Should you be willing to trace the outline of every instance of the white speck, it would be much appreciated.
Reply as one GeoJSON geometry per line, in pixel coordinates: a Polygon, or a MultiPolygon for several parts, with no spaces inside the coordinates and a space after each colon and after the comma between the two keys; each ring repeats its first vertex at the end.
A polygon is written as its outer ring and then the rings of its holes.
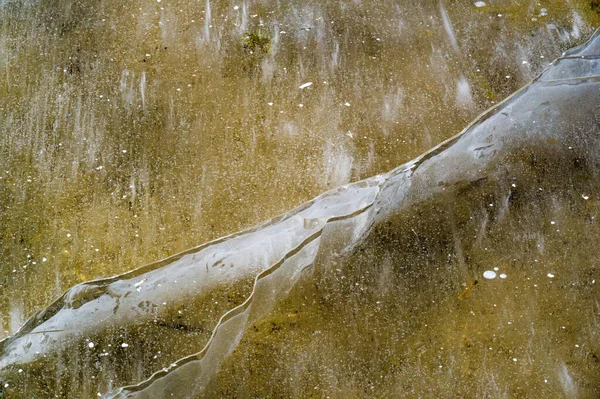
{"type": "Polygon", "coordinates": [[[557,223],[554,221],[549,222],[553,225],[554,225],[557,223]]]}
{"type": "Polygon", "coordinates": [[[540,16],[546,16],[547,14],[547,10],[546,8],[542,8],[540,11],[540,16]]]}
{"type": "Polygon", "coordinates": [[[270,105],[268,106],[273,106],[273,102],[270,102],[266,104],[270,105]]]}
{"type": "Polygon", "coordinates": [[[579,348],[579,345],[577,344],[574,345],[576,346],[574,347],[579,348]]]}
{"type": "Polygon", "coordinates": [[[490,270],[483,272],[483,277],[487,279],[494,279],[496,276],[496,272],[490,270]]]}
{"type": "Polygon", "coordinates": [[[507,275],[503,273],[498,276],[502,279],[508,278],[507,277],[507,275]]]}
{"type": "Polygon", "coordinates": [[[47,258],[43,257],[45,258],[42,258],[42,262],[47,262],[47,258]]]}
{"type": "Polygon", "coordinates": [[[160,3],[161,1],[162,0],[157,0],[157,3],[160,3]]]}
{"type": "Polygon", "coordinates": [[[584,200],[588,200],[589,198],[589,196],[587,195],[582,195],[582,197],[584,200]]]}
{"type": "Polygon", "coordinates": [[[522,61],[523,66],[524,65],[528,64],[528,62],[526,61],[522,61]]]}
{"type": "Polygon", "coordinates": [[[146,57],[151,57],[151,54],[145,54],[146,57]]]}
{"type": "Polygon", "coordinates": [[[126,343],[122,343],[121,346],[123,348],[127,348],[129,345],[126,343]]]}
{"type": "Polygon", "coordinates": [[[349,138],[353,138],[353,133],[350,131],[349,130],[346,134],[349,138]]]}
{"type": "Polygon", "coordinates": [[[547,277],[552,278],[556,277],[553,275],[555,274],[550,273],[549,274],[548,272],[547,277]]]}
{"type": "Polygon", "coordinates": [[[511,77],[512,76],[508,75],[507,74],[506,79],[510,79],[511,77]]]}
{"type": "Polygon", "coordinates": [[[299,105],[297,106],[301,108],[305,106],[303,104],[299,104],[299,105]]]}
{"type": "Polygon", "coordinates": [[[4,385],[5,388],[8,388],[9,386],[8,382],[7,384],[6,382],[4,385]]]}
{"type": "Polygon", "coordinates": [[[147,278],[145,278],[139,281],[139,282],[134,284],[134,286],[138,292],[141,290],[141,285],[147,281],[147,278]]]}
{"type": "Polygon", "coordinates": [[[537,18],[536,17],[532,17],[531,20],[531,21],[535,21],[533,22],[537,21],[537,18]]]}
{"type": "Polygon", "coordinates": [[[180,92],[181,90],[181,88],[177,88],[177,91],[180,92]]]}
{"type": "Polygon", "coordinates": [[[498,271],[500,269],[498,267],[494,267],[494,271],[498,271]]]}
{"type": "Polygon", "coordinates": [[[68,232],[66,236],[69,238],[71,237],[71,234],[69,233],[68,232]]]}
{"type": "Polygon", "coordinates": [[[514,183],[510,185],[514,188],[516,188],[516,184],[514,183]]]}
{"type": "Polygon", "coordinates": [[[349,107],[352,105],[348,102],[347,101],[344,105],[348,107],[349,107]]]}
{"type": "Polygon", "coordinates": [[[313,82],[308,82],[306,83],[305,83],[299,86],[299,89],[302,89],[312,86],[313,82]]]}
{"type": "Polygon", "coordinates": [[[23,372],[23,369],[19,369],[18,372],[21,373],[23,372]]]}
{"type": "Polygon", "coordinates": [[[125,149],[121,151],[123,152],[121,153],[127,153],[127,150],[125,149]]]}
{"type": "Polygon", "coordinates": [[[502,14],[498,14],[498,17],[502,17],[502,14]]]}
{"type": "Polygon", "coordinates": [[[233,6],[235,7],[232,9],[237,10],[239,9],[239,6],[235,5],[237,6],[233,6]]]}
{"type": "Polygon", "coordinates": [[[512,358],[513,362],[517,362],[517,358],[513,358],[513,360],[512,358]]]}
{"type": "Polygon", "coordinates": [[[103,168],[103,166],[100,166],[96,167],[96,170],[102,170],[103,168]]]}
{"type": "Polygon", "coordinates": [[[94,348],[94,346],[95,346],[93,342],[90,342],[88,345],[89,348],[94,348]]]}
{"type": "Polygon", "coordinates": [[[486,5],[486,3],[482,1],[478,1],[473,4],[477,7],[485,7],[486,5]]]}
{"type": "Polygon", "coordinates": [[[99,248],[95,248],[95,252],[99,252],[99,248]]]}

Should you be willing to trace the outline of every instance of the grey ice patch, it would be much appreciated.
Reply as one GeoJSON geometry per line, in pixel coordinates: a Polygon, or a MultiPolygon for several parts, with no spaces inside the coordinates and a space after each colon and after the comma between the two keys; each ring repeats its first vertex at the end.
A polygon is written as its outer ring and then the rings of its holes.
{"type": "Polygon", "coordinates": [[[566,365],[563,360],[560,365],[558,374],[560,383],[567,398],[577,398],[577,394],[578,390],[575,382],[570,374],[566,365]]]}
{"type": "Polygon", "coordinates": [[[456,86],[456,100],[458,105],[464,108],[466,108],[473,105],[473,100],[471,92],[470,84],[465,76],[461,76],[458,80],[456,86]]]}

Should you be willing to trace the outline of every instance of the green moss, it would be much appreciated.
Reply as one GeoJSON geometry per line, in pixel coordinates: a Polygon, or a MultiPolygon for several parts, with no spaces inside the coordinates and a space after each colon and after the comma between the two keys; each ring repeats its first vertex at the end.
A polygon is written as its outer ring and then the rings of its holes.
{"type": "Polygon", "coordinates": [[[265,32],[260,30],[253,32],[247,32],[244,36],[242,43],[243,47],[253,52],[261,52],[266,54],[270,52],[271,44],[271,40],[265,32]]]}

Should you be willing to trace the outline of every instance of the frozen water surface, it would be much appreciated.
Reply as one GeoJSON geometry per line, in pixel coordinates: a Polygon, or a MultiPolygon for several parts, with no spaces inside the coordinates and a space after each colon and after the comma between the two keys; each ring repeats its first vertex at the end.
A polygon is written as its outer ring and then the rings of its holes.
{"type": "Polygon", "coordinates": [[[5,338],[0,344],[0,383],[2,397],[180,397],[599,397],[598,274],[598,106],[600,102],[600,38],[574,49],[600,22],[595,2],[496,3],[406,2],[223,2],[219,1],[81,2],[58,0],[49,2],[9,1],[0,2],[0,119],[0,314],[5,338]],[[493,269],[508,279],[477,280],[493,269]],[[293,210],[253,227],[247,227],[287,210],[293,210]]]}

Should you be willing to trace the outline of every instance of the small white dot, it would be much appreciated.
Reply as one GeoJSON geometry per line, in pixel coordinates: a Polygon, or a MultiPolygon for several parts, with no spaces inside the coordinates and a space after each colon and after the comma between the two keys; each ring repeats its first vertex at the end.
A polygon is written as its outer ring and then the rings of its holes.
{"type": "Polygon", "coordinates": [[[487,279],[494,279],[496,276],[496,272],[490,270],[483,272],[483,277],[487,279]]]}
{"type": "Polygon", "coordinates": [[[90,342],[88,345],[89,348],[94,348],[94,346],[95,346],[93,342],[90,342]]]}

